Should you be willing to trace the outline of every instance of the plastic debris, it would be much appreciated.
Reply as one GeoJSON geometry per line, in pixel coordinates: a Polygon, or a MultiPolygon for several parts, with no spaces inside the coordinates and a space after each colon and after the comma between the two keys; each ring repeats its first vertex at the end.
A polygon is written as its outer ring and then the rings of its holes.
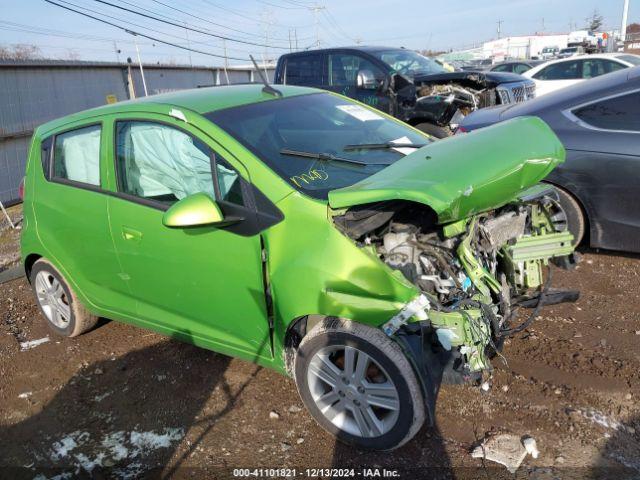
{"type": "Polygon", "coordinates": [[[473,450],[471,454],[473,458],[482,458],[504,465],[510,473],[515,473],[527,455],[527,451],[523,445],[520,436],[509,434],[498,434],[500,435],[491,436],[473,450]]]}
{"type": "Polygon", "coordinates": [[[527,437],[523,438],[522,443],[528,453],[535,459],[539,457],[539,449],[538,451],[536,440],[532,437],[527,437]]]}
{"type": "Polygon", "coordinates": [[[25,351],[36,347],[42,344],[50,341],[50,338],[48,336],[43,338],[35,340],[20,342],[20,349],[21,351],[25,351]]]}

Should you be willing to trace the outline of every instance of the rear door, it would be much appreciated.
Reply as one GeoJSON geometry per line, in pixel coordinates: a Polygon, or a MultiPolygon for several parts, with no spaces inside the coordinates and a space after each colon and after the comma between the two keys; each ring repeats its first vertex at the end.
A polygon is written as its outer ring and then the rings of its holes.
{"type": "Polygon", "coordinates": [[[320,88],[325,88],[327,85],[323,59],[324,53],[308,53],[306,54],[298,54],[287,57],[284,63],[284,79],[283,83],[293,85],[320,88]]]}
{"type": "Polygon", "coordinates": [[[571,175],[571,182],[580,189],[589,203],[589,208],[598,217],[599,229],[591,228],[595,243],[605,247],[609,245],[619,248],[640,251],[640,215],[638,211],[638,187],[640,183],[640,89],[634,92],[622,94],[577,106],[565,111],[565,115],[574,121],[575,127],[564,135],[563,141],[569,153],[569,162],[559,170],[571,175]]]}
{"type": "Polygon", "coordinates": [[[64,129],[44,139],[42,146],[42,171],[37,173],[39,178],[34,194],[34,209],[38,235],[46,249],[45,256],[51,259],[80,294],[95,307],[107,309],[122,302],[127,298],[120,293],[125,286],[121,279],[109,226],[107,209],[108,195],[105,188],[107,184],[105,165],[109,138],[108,130],[99,119],[94,121],[71,124],[64,129]]]}
{"type": "Polygon", "coordinates": [[[255,224],[255,212],[251,205],[248,174],[236,160],[232,166],[227,154],[215,143],[192,125],[163,115],[145,114],[143,118],[119,116],[114,127],[115,154],[113,159],[117,180],[117,192],[109,200],[111,227],[123,274],[136,304],[136,318],[146,325],[184,340],[248,359],[270,358],[270,342],[263,281],[261,239],[255,224]],[[164,212],[180,199],[201,191],[216,199],[225,217],[238,217],[241,221],[225,227],[168,228],[161,223],[164,212]]]}
{"type": "Polygon", "coordinates": [[[550,64],[539,71],[532,77],[536,83],[537,94],[542,95],[574,84],[583,80],[582,67],[582,60],[570,60],[561,62],[550,64]]]}

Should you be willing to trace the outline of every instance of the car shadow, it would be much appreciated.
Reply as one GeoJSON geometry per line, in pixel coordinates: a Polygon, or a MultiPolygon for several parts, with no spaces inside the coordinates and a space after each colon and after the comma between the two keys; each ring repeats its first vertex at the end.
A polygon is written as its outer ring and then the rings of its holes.
{"type": "Polygon", "coordinates": [[[450,459],[445,447],[445,441],[436,425],[432,427],[425,425],[410,442],[393,451],[385,452],[362,450],[336,441],[334,448],[332,460],[332,468],[339,469],[356,469],[356,476],[365,476],[371,478],[400,478],[412,479],[427,478],[431,480],[448,480],[456,478],[452,466],[450,459]]]}
{"type": "Polygon", "coordinates": [[[231,358],[172,339],[165,339],[156,344],[130,352],[119,357],[99,361],[83,366],[38,413],[14,425],[0,427],[0,478],[48,478],[57,475],[61,478],[170,478],[175,476],[186,460],[220,419],[233,409],[238,398],[261,368],[256,366],[252,375],[240,386],[229,387],[224,377],[231,358]],[[190,427],[198,426],[196,437],[183,441],[190,427]],[[212,397],[215,403],[211,409],[206,404],[212,397]]]}
{"type": "Polygon", "coordinates": [[[637,415],[628,421],[623,422],[613,431],[601,450],[599,456],[593,464],[587,477],[599,480],[637,480],[640,476],[640,415],[637,415]]]}

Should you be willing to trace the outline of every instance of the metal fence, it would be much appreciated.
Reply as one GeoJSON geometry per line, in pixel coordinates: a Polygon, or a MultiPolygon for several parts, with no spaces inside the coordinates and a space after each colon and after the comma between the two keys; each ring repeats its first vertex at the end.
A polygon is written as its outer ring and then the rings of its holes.
{"type": "MultiPolygon", "coordinates": [[[[51,61],[30,61],[24,62],[0,61],[0,201],[10,205],[18,200],[18,187],[24,171],[31,134],[37,126],[47,121],[69,114],[105,104],[108,97],[120,101],[129,99],[131,90],[137,96],[144,96],[144,91],[139,69],[131,66],[132,86],[129,82],[128,64],[108,63],[51,61]]],[[[195,87],[253,82],[258,77],[252,67],[213,68],[176,66],[143,65],[147,87],[149,95],[195,87]]],[[[273,67],[266,67],[269,77],[273,77],[273,67]]]]}

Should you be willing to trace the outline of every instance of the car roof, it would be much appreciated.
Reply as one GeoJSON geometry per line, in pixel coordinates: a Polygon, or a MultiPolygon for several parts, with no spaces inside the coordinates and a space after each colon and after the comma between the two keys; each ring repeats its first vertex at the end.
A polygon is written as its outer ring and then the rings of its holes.
{"type": "MultiPolygon", "coordinates": [[[[70,122],[107,114],[133,112],[139,112],[145,108],[154,111],[154,107],[163,106],[170,106],[193,111],[200,114],[250,104],[267,101],[277,101],[279,97],[263,92],[263,84],[243,84],[241,85],[219,86],[184,90],[149,96],[102,106],[79,112],[48,122],[41,126],[41,130],[52,130],[70,122]]],[[[311,88],[285,85],[278,85],[274,87],[281,92],[282,98],[324,92],[320,90],[311,88]]]]}
{"type": "Polygon", "coordinates": [[[629,55],[631,54],[619,52],[621,53],[611,53],[591,54],[587,54],[574,56],[546,61],[540,64],[536,65],[530,70],[526,72],[527,76],[531,76],[539,71],[543,68],[545,68],[550,65],[578,60],[589,59],[608,59],[617,58],[624,55],[629,55]]]}
{"type": "Polygon", "coordinates": [[[559,89],[548,94],[533,99],[526,102],[514,104],[505,109],[501,116],[504,119],[524,115],[534,115],[542,112],[550,108],[556,108],[562,105],[570,105],[583,100],[588,97],[606,96],[610,91],[618,88],[622,89],[628,81],[634,81],[636,88],[640,79],[640,66],[620,70],[593,78],[586,81],[577,83],[570,88],[559,89]]]}
{"type": "Polygon", "coordinates": [[[280,57],[288,57],[292,56],[309,54],[314,53],[319,53],[343,50],[351,50],[372,53],[383,51],[403,50],[410,51],[414,51],[403,47],[380,46],[366,45],[357,45],[355,46],[349,46],[335,47],[323,49],[316,49],[290,53],[282,55],[280,57]]]}

